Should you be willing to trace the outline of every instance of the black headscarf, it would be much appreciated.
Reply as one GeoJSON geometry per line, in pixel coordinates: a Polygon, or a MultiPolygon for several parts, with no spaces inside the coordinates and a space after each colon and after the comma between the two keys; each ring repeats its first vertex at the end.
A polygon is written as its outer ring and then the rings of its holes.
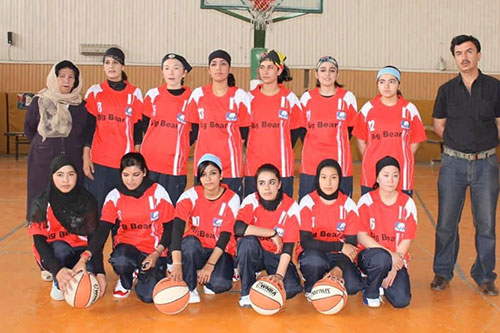
{"type": "Polygon", "coordinates": [[[342,179],[342,172],[341,167],[337,161],[332,159],[325,159],[319,163],[316,171],[315,180],[315,187],[320,197],[324,198],[326,200],[333,200],[338,198],[338,194],[340,190],[340,186],[342,179]],[[321,171],[324,167],[332,167],[336,169],[338,173],[339,183],[339,185],[336,191],[332,194],[328,195],[321,190],[319,183],[319,179],[321,171]]]}
{"type": "MultiPolygon", "coordinates": [[[[376,164],[376,178],[384,167],[389,166],[394,166],[399,170],[400,170],[400,166],[398,161],[393,157],[388,155],[379,160],[376,164]]],[[[377,183],[376,181],[373,187],[375,189],[379,187],[378,181],[377,183]]]]}
{"type": "Polygon", "coordinates": [[[153,181],[146,176],[143,179],[143,180],[139,186],[135,189],[133,190],[129,190],[123,182],[123,181],[117,186],[117,190],[121,193],[127,196],[131,196],[135,198],[139,198],[143,196],[144,192],[151,187],[154,183],[154,181],[153,181]]]}
{"type": "Polygon", "coordinates": [[[38,196],[34,201],[30,210],[30,222],[38,223],[42,223],[46,222],[47,208],[49,203],[54,215],[61,225],[70,233],[85,236],[92,234],[96,229],[98,224],[97,211],[98,213],[97,202],[93,195],[82,186],[77,184],[70,192],[64,193],[57,189],[53,181],[53,174],[64,166],[69,165],[76,171],[76,167],[67,155],[58,155],[52,161],[50,165],[50,180],[47,189],[38,196]]]}
{"type": "Polygon", "coordinates": [[[120,175],[126,167],[135,166],[146,172],[146,175],[141,183],[137,188],[133,190],[129,190],[123,182],[123,180],[120,176],[120,183],[117,187],[117,190],[124,195],[131,196],[135,198],[141,198],[145,191],[151,187],[155,183],[147,176],[148,168],[146,162],[143,155],[137,152],[129,152],[122,157],[120,164],[120,175]]]}
{"type": "Polygon", "coordinates": [[[228,52],[227,52],[223,50],[219,49],[220,50],[216,50],[211,53],[210,54],[208,60],[209,60],[208,63],[209,65],[213,59],[220,58],[226,60],[228,63],[230,67],[231,65],[231,57],[228,52]]]}
{"type": "Polygon", "coordinates": [[[167,53],[162,59],[161,64],[162,68],[166,60],[171,59],[175,59],[179,61],[183,66],[185,70],[189,73],[192,69],[192,67],[184,57],[180,55],[173,53],[167,53]]]}

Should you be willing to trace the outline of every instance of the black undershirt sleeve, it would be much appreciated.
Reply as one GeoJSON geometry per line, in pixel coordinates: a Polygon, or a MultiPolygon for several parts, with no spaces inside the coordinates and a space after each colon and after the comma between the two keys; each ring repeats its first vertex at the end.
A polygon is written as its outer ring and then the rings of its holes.
{"type": "Polygon", "coordinates": [[[324,252],[341,251],[343,246],[343,243],[339,241],[335,242],[335,241],[330,242],[324,241],[315,240],[312,236],[312,232],[308,231],[300,231],[300,238],[301,246],[305,249],[314,249],[319,250],[324,252]]]}
{"type": "Polygon", "coordinates": [[[113,226],[113,223],[106,222],[101,220],[96,231],[89,240],[88,249],[92,254],[92,256],[98,255],[100,252],[102,256],[102,253],[104,245],[113,226]]]}
{"type": "Polygon", "coordinates": [[[292,243],[288,242],[283,244],[282,254],[284,254],[285,253],[290,255],[291,256],[292,256],[294,245],[294,243],[292,243]]]}
{"type": "Polygon", "coordinates": [[[92,145],[93,139],[95,133],[96,127],[96,118],[93,114],[87,113],[86,126],[85,125],[84,136],[84,146],[89,147],[93,146],[92,145]]]}
{"type": "Polygon", "coordinates": [[[172,238],[173,225],[173,221],[168,221],[170,222],[163,223],[163,232],[162,237],[160,241],[160,244],[166,248],[170,245],[172,238]]]}
{"type": "Polygon", "coordinates": [[[134,124],[134,145],[138,145],[142,144],[143,137],[144,133],[144,124],[142,119],[140,120],[134,124]]]}
{"type": "Polygon", "coordinates": [[[240,130],[240,134],[242,138],[244,143],[244,147],[248,146],[247,145],[247,142],[249,130],[249,127],[240,127],[239,130],[240,130]]]}
{"type": "Polygon", "coordinates": [[[303,143],[305,135],[305,131],[306,131],[304,127],[299,127],[301,128],[293,129],[291,130],[291,134],[292,148],[296,146],[295,145],[300,137],[303,143]]]}
{"type": "Polygon", "coordinates": [[[350,126],[352,127],[348,127],[348,129],[349,141],[351,139],[353,130],[354,127],[350,126]]]}
{"type": "Polygon", "coordinates": [[[216,244],[216,247],[220,248],[223,251],[225,251],[226,246],[230,239],[231,235],[231,233],[226,231],[222,232],[221,232],[218,240],[216,244]]]}
{"type": "Polygon", "coordinates": [[[47,237],[40,235],[34,235],[33,238],[35,247],[40,256],[41,264],[43,268],[49,270],[52,274],[54,278],[62,267],[59,263],[55,258],[51,246],[47,242],[47,237]]]}
{"type": "Polygon", "coordinates": [[[345,242],[354,246],[357,246],[358,241],[357,240],[357,235],[346,235],[345,238],[345,242]]]}
{"type": "Polygon", "coordinates": [[[189,135],[190,137],[190,146],[194,144],[196,141],[198,137],[199,128],[199,124],[191,123],[191,130],[189,135]]]}
{"type": "Polygon", "coordinates": [[[248,227],[248,224],[241,220],[237,220],[234,225],[234,234],[239,237],[245,236],[244,235],[248,227]]]}
{"type": "Polygon", "coordinates": [[[171,242],[170,243],[170,251],[180,251],[181,249],[182,240],[185,229],[186,222],[181,219],[176,217],[173,221],[171,242]]]}
{"type": "Polygon", "coordinates": [[[341,253],[340,253],[336,264],[344,273],[348,267],[351,261],[350,260],[345,254],[341,253]]]}

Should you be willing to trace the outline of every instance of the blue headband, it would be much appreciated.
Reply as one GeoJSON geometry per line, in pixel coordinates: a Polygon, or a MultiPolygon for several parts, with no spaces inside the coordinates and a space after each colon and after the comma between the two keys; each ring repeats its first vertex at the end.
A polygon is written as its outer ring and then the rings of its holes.
{"type": "Polygon", "coordinates": [[[393,67],[385,67],[381,69],[380,69],[377,75],[377,82],[381,76],[385,74],[388,74],[393,76],[399,81],[397,82],[401,82],[401,75],[400,71],[393,67]]]}
{"type": "Polygon", "coordinates": [[[218,156],[211,154],[207,153],[203,155],[198,162],[198,167],[204,162],[211,162],[218,166],[221,171],[223,170],[221,161],[218,156]]]}

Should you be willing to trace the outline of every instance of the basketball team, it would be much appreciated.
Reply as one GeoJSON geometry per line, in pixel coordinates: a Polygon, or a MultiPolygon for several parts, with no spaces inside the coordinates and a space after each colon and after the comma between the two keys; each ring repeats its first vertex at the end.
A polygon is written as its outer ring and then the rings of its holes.
{"type": "MultiPolygon", "coordinates": [[[[111,294],[116,298],[126,298],[134,291],[141,300],[150,304],[155,284],[166,276],[176,281],[184,281],[189,289],[189,303],[200,303],[199,285],[204,294],[219,294],[230,290],[238,279],[241,284],[239,306],[250,307],[250,287],[261,277],[284,287],[288,299],[302,292],[309,301],[314,284],[325,277],[342,282],[350,296],[360,292],[365,306],[380,307],[383,297],[395,308],[407,307],[411,301],[409,248],[417,230],[417,209],[412,197],[414,186],[414,157],[420,143],[427,139],[416,105],[404,99],[400,90],[401,73],[395,66],[382,67],[374,78],[379,94],[358,110],[355,95],[339,84],[339,63],[331,56],[320,57],[315,68],[317,87],[304,93],[300,99],[282,84],[292,79],[284,54],[271,50],[262,54],[257,72],[262,83],[249,92],[236,87],[231,70],[231,57],[225,50],[212,51],[207,60],[211,84],[192,90],[183,84],[192,67],[183,56],[168,52],[160,63],[165,83],[145,93],[127,81],[124,52],[110,47],[102,58],[106,81],[92,86],[81,99],[82,80],[78,67],[66,59],[54,65],[47,77],[47,86],[37,94],[27,112],[24,130],[31,143],[28,161],[28,204],[27,219],[34,242],[33,249],[43,280],[52,281],[51,299],[63,300],[76,273],[89,271],[96,275],[102,298],[108,285],[103,262],[108,256],[105,245],[111,233],[112,247],[109,262],[119,278],[111,294]],[[352,199],[353,175],[350,137],[354,136],[362,157],[360,181],[362,194],[357,203],[352,199]],[[295,162],[294,145],[302,140],[298,202],[293,199],[295,162]],[[194,144],[193,175],[188,174],[188,156],[194,144]],[[187,177],[194,176],[194,186],[186,190],[187,177]]],[[[444,141],[438,185],[439,205],[432,290],[444,290],[451,280],[459,248],[458,228],[466,190],[470,186],[477,256],[470,274],[484,295],[498,295],[495,279],[495,220],[499,186],[498,160],[495,152],[500,132],[500,81],[478,70],[482,47],[474,36],[462,35],[452,38],[451,50],[460,74],[440,87],[433,110],[434,130],[444,141]]]]}

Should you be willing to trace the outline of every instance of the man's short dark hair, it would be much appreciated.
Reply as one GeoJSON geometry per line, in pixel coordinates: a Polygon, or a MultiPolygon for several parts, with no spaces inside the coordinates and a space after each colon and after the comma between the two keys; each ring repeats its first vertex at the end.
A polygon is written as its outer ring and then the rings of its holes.
{"type": "Polygon", "coordinates": [[[478,53],[481,52],[481,46],[479,40],[471,35],[458,35],[452,39],[450,49],[453,56],[455,56],[454,54],[455,46],[459,45],[466,42],[472,42],[476,47],[478,53]]]}

